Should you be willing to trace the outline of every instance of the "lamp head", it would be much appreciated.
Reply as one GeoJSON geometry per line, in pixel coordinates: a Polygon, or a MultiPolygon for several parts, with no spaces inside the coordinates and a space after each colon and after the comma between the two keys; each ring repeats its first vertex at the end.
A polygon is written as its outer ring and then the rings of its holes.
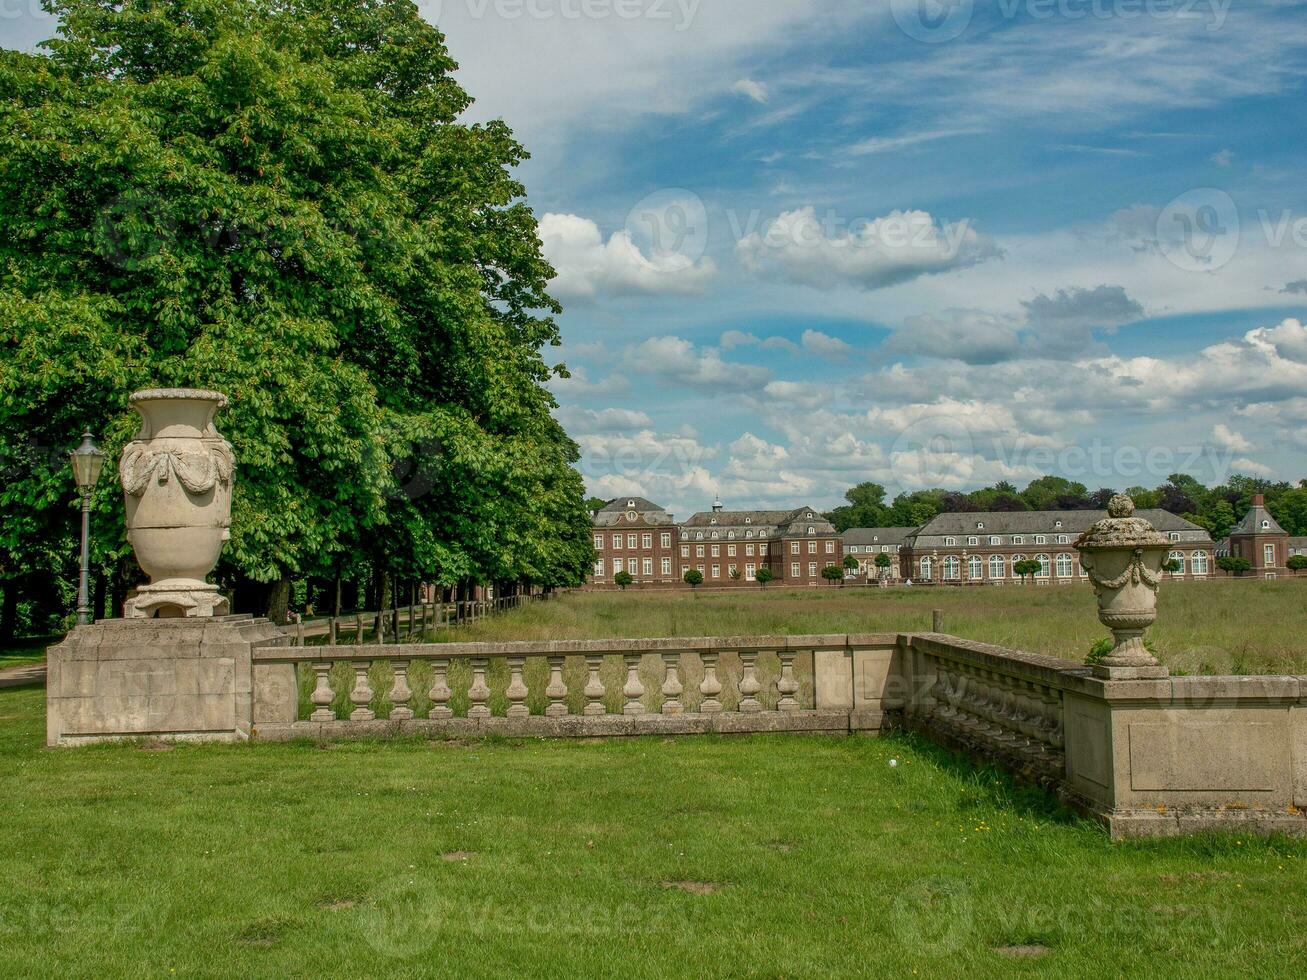
{"type": "Polygon", "coordinates": [[[105,455],[96,445],[92,434],[88,429],[83,435],[81,444],[70,455],[72,469],[78,488],[83,491],[88,491],[97,483],[105,461],[105,455]]]}

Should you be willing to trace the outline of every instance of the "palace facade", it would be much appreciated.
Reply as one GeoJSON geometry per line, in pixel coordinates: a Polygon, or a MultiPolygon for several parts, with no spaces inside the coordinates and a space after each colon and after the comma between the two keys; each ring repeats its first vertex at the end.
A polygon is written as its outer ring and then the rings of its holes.
{"type": "Polygon", "coordinates": [[[1232,530],[1230,535],[1222,544],[1220,551],[1223,555],[1247,559],[1252,565],[1252,574],[1257,577],[1274,578],[1290,573],[1287,564],[1290,557],[1307,553],[1307,538],[1290,537],[1266,508],[1264,495],[1255,495],[1248,513],[1232,530]]]}
{"type": "MultiPolygon", "coordinates": [[[[948,513],[939,515],[907,537],[900,552],[900,576],[918,583],[965,584],[1001,584],[1020,581],[1014,565],[1027,560],[1039,561],[1040,569],[1032,578],[1038,584],[1066,583],[1088,578],[1080,566],[1074,541],[1093,524],[1108,515],[1103,510],[948,513]]],[[[1174,578],[1203,579],[1216,574],[1215,545],[1206,529],[1164,510],[1148,509],[1137,513],[1170,539],[1174,546],[1168,557],[1180,568],[1169,575],[1174,578]]]]}
{"type": "Polygon", "coordinates": [[[822,571],[829,566],[841,566],[844,552],[840,536],[817,508],[802,507],[784,511],[729,511],[717,500],[710,511],[697,513],[679,525],[668,511],[643,498],[615,498],[593,516],[596,559],[591,586],[613,587],[617,572],[626,571],[638,586],[685,587],[684,575],[692,569],[701,572],[706,587],[755,585],[758,571],[765,566],[777,584],[796,586],[823,584],[822,571]]]}
{"type": "Polygon", "coordinates": [[[857,568],[849,570],[849,577],[881,579],[882,566],[877,564],[880,555],[885,555],[891,563],[883,568],[885,578],[896,582],[901,576],[900,552],[908,537],[916,532],[917,528],[903,527],[885,527],[881,528],[853,528],[843,532],[842,537],[844,555],[857,560],[857,568]]]}

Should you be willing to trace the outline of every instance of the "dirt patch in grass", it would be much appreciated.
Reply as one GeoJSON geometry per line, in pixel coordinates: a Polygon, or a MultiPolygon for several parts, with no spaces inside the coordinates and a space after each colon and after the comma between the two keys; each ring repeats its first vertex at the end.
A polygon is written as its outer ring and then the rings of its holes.
{"type": "Polygon", "coordinates": [[[779,840],[767,842],[767,847],[780,853],[789,853],[795,849],[796,845],[791,842],[779,840]]]}
{"type": "Polygon", "coordinates": [[[1017,959],[1030,959],[1044,957],[1052,952],[1048,947],[1036,944],[1024,944],[995,947],[993,951],[1002,956],[1017,959]]]}
{"type": "Polygon", "coordinates": [[[441,855],[441,859],[446,862],[465,862],[475,855],[475,852],[461,851],[456,851],[447,853],[441,855]]]}
{"type": "Polygon", "coordinates": [[[332,899],[324,899],[317,904],[319,908],[326,911],[346,911],[356,907],[358,903],[355,899],[347,898],[336,898],[332,899]]]}
{"type": "Polygon", "coordinates": [[[716,893],[723,887],[719,884],[710,882],[688,881],[665,881],[661,883],[664,889],[677,890],[696,895],[708,895],[716,893]]]}

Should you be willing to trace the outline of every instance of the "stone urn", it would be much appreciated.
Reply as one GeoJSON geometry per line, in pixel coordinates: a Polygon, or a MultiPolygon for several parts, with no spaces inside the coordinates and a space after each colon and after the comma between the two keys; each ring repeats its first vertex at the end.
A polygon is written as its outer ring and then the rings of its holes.
{"type": "Polygon", "coordinates": [[[142,418],[141,432],[124,449],[118,468],[125,495],[127,536],[137,560],[151,582],[133,591],[123,611],[126,618],[207,617],[228,614],[229,601],[204,579],[215,566],[229,534],[234,461],[231,447],[214,427],[214,415],[228,404],[226,396],[213,391],[186,389],[151,389],[132,394],[129,402],[142,418]]]}
{"type": "Polygon", "coordinates": [[[1086,571],[1097,595],[1100,621],[1113,633],[1115,648],[1093,669],[1096,676],[1111,679],[1153,679],[1169,677],[1169,671],[1147,651],[1142,636],[1156,619],[1157,594],[1170,542],[1145,519],[1134,516],[1135,504],[1128,496],[1116,495],[1109,504],[1109,516],[1097,522],[1076,541],[1082,568],[1086,571]]]}

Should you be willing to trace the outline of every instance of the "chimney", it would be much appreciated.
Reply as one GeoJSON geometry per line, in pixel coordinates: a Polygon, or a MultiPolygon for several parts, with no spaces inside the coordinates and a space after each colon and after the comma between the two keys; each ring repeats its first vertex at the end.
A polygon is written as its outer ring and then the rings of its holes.
{"type": "Polygon", "coordinates": [[[1265,507],[1265,499],[1263,494],[1257,494],[1253,497],[1252,504],[1255,507],[1265,507]]]}

